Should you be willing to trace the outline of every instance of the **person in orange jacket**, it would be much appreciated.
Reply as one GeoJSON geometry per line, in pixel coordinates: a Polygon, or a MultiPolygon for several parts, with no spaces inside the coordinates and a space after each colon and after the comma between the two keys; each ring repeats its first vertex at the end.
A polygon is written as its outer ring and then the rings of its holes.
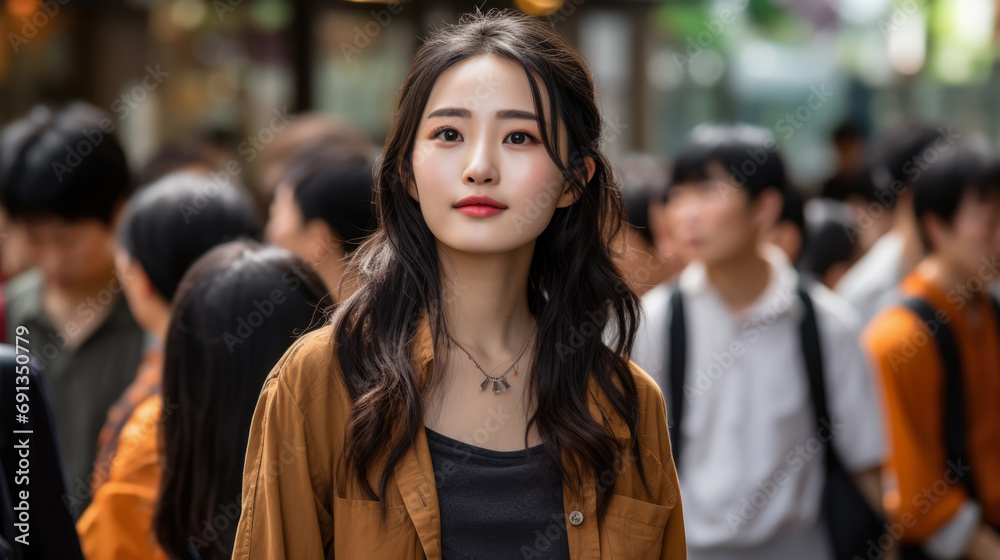
{"type": "Polygon", "coordinates": [[[167,329],[161,394],[155,394],[138,406],[122,430],[108,481],[101,486],[77,525],[86,557],[94,560],[109,558],[186,558],[218,560],[230,558],[240,506],[241,468],[254,406],[266,373],[296,337],[317,323],[317,306],[324,303],[327,292],[320,277],[305,262],[285,250],[245,240],[220,245],[197,260],[180,282],[167,329]]]}
{"type": "Polygon", "coordinates": [[[1000,311],[988,293],[990,284],[997,276],[1000,251],[1000,180],[996,154],[977,146],[957,146],[939,155],[913,183],[914,209],[927,255],[900,285],[905,301],[886,310],[870,323],[863,336],[866,347],[881,376],[884,388],[884,409],[891,449],[886,476],[892,482],[885,501],[893,516],[893,534],[903,542],[902,558],[962,558],[974,560],[1000,558],[1000,410],[1000,311]]]}

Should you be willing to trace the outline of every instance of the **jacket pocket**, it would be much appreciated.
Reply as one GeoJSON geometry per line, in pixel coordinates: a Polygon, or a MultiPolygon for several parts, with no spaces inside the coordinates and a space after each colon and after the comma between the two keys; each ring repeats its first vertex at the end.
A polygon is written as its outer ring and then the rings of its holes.
{"type": "Polygon", "coordinates": [[[661,553],[665,529],[673,509],[673,505],[668,506],[656,504],[620,495],[613,495],[608,504],[604,522],[608,548],[611,560],[635,560],[658,559],[661,553]]]}
{"type": "Polygon", "coordinates": [[[388,503],[385,519],[383,524],[379,507],[379,502],[370,500],[349,499],[334,497],[333,510],[334,537],[333,542],[334,558],[340,559],[369,558],[408,558],[415,545],[419,547],[415,530],[403,503],[388,503]]]}

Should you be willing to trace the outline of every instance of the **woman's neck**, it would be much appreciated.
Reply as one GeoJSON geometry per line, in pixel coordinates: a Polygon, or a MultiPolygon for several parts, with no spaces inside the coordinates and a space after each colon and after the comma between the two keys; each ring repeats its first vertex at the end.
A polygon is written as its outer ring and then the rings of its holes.
{"type": "Polygon", "coordinates": [[[477,357],[490,362],[507,360],[523,346],[534,326],[534,319],[529,310],[527,294],[528,275],[534,247],[533,243],[506,253],[478,254],[461,252],[439,245],[441,260],[441,306],[451,335],[477,357]]]}

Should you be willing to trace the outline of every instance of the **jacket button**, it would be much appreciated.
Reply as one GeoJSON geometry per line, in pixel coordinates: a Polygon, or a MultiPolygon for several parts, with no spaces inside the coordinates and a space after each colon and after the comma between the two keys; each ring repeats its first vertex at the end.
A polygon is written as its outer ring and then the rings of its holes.
{"type": "Polygon", "coordinates": [[[578,526],[582,523],[584,518],[582,513],[579,511],[574,511],[570,513],[569,518],[570,523],[574,526],[578,526]]]}

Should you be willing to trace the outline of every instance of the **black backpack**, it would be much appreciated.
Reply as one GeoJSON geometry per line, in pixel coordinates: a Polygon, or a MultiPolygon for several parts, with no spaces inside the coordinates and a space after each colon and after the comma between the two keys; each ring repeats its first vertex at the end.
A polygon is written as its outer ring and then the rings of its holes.
{"type": "MultiPolygon", "coordinates": [[[[836,560],[850,560],[856,557],[867,558],[869,549],[878,549],[878,540],[885,532],[886,522],[870,505],[844,466],[832,445],[832,438],[826,438],[824,445],[825,479],[822,497],[822,509],[836,560]]],[[[682,448],[681,427],[683,417],[686,356],[687,351],[683,299],[681,292],[675,287],[670,298],[670,316],[668,325],[669,345],[667,380],[670,390],[670,417],[674,420],[669,428],[675,465],[679,465],[682,448]]],[[[800,326],[800,339],[809,382],[809,390],[817,428],[831,425],[827,403],[821,346],[814,305],[804,286],[800,284],[796,291],[805,311],[800,326]]]]}
{"type": "MultiPolygon", "coordinates": [[[[925,300],[917,297],[911,297],[902,301],[901,305],[911,311],[926,325],[937,325],[937,331],[930,336],[935,340],[941,359],[941,366],[944,373],[943,420],[942,432],[945,440],[946,460],[959,465],[962,459],[968,457],[966,409],[962,363],[956,339],[949,326],[935,316],[938,310],[925,300]]],[[[919,545],[901,545],[901,560],[930,560],[919,545]]],[[[971,473],[960,478],[970,499],[977,500],[978,493],[971,473]]],[[[991,298],[996,318],[1000,322],[1000,302],[991,298]]]]}

